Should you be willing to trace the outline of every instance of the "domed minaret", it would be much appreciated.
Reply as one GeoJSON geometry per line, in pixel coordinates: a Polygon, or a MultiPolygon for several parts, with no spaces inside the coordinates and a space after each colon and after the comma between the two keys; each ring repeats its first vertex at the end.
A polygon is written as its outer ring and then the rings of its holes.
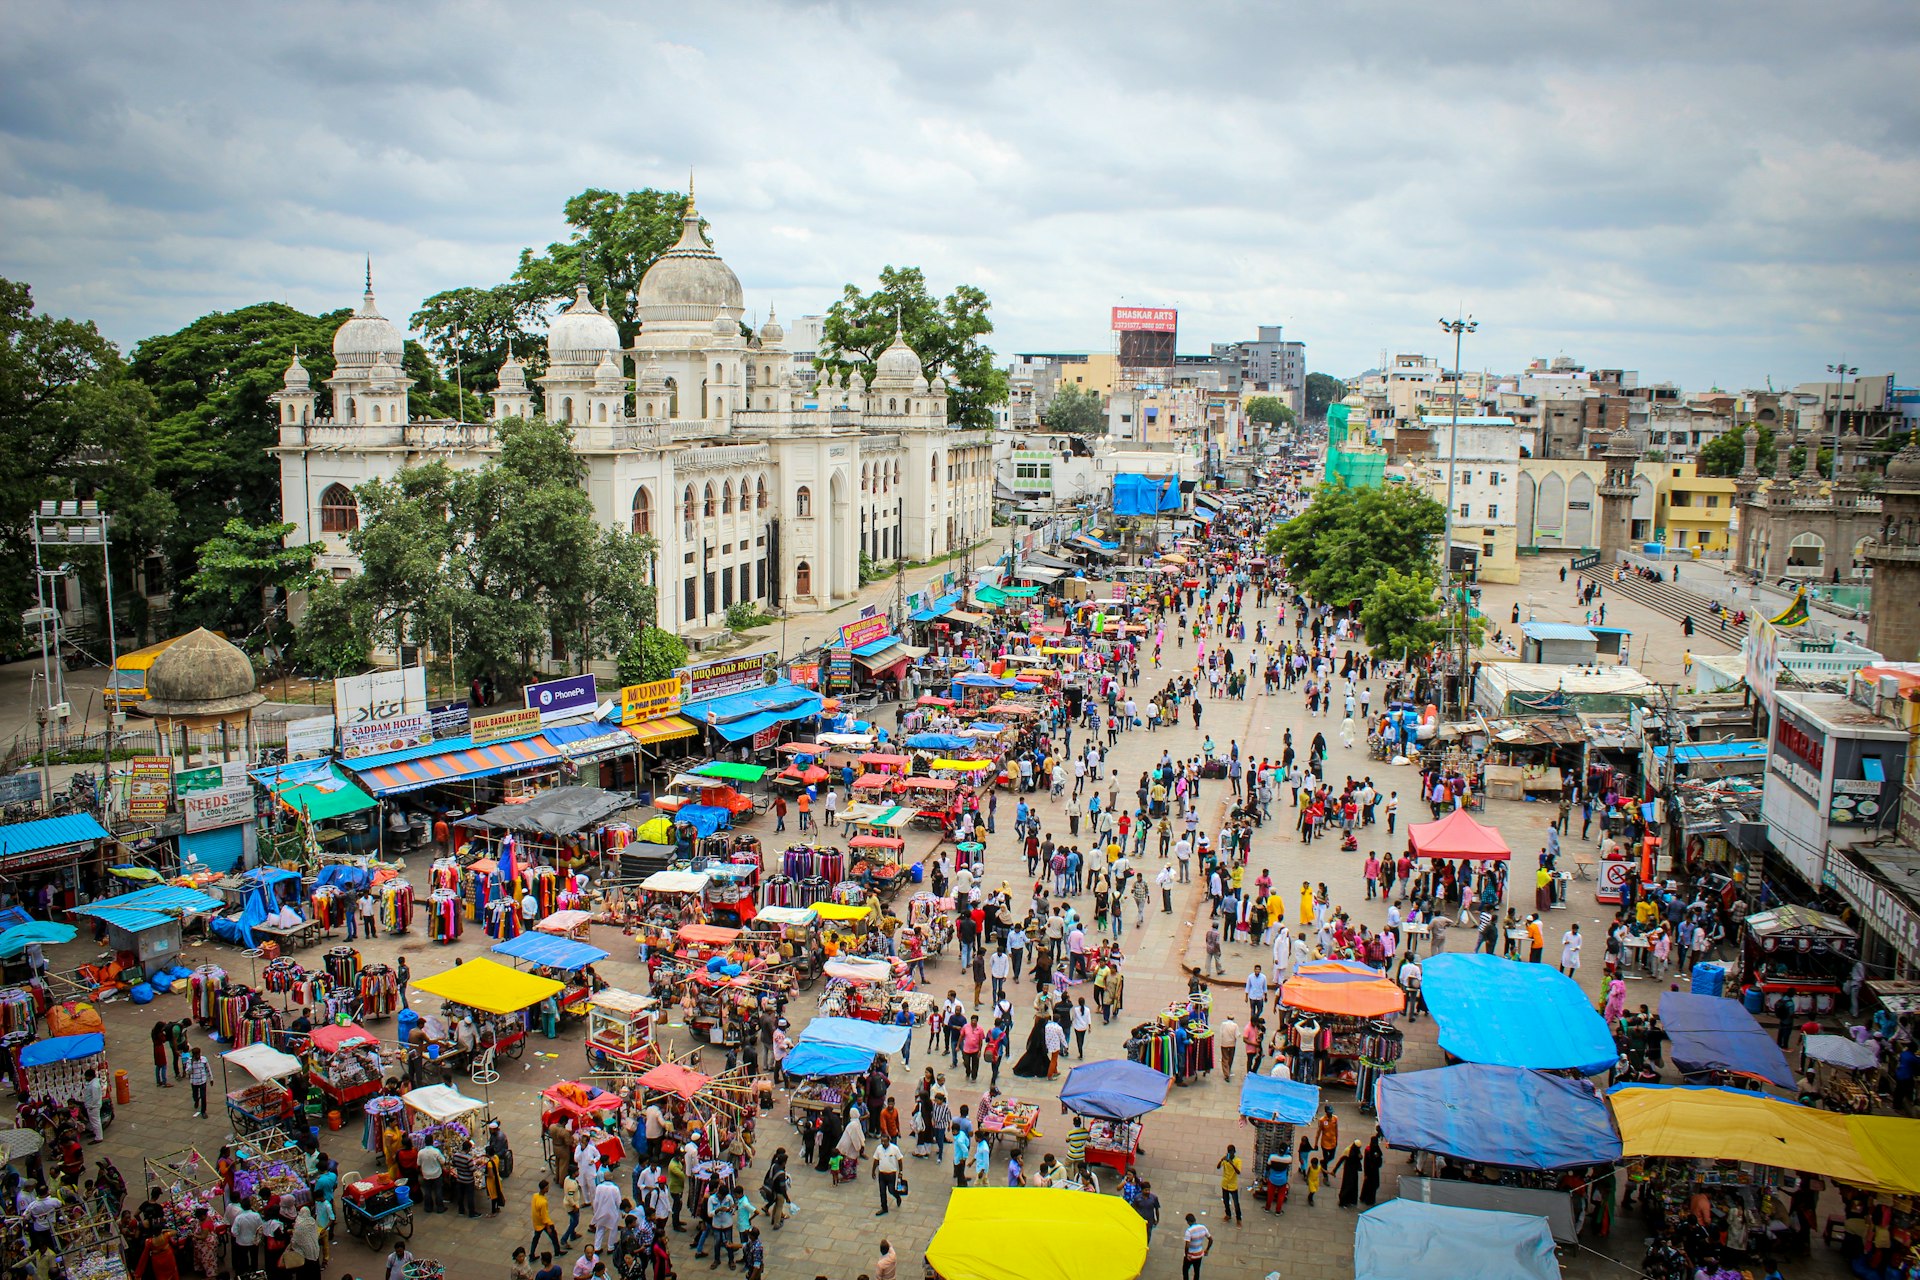
{"type": "Polygon", "coordinates": [[[1865,549],[1865,558],[1873,566],[1867,646],[1896,661],[1912,661],[1920,657],[1920,440],[1912,439],[1888,464],[1881,492],[1881,520],[1878,534],[1865,549]]]}
{"type": "Polygon", "coordinates": [[[413,383],[399,372],[404,359],[404,338],[396,326],[379,312],[372,287],[370,261],[361,305],[334,335],[335,372],[325,381],[333,395],[333,420],[336,425],[391,425],[405,422],[405,396],[413,383]]]}
{"type": "Polygon", "coordinates": [[[302,425],[311,423],[318,398],[312,389],[309,373],[302,364],[296,347],[292,360],[283,377],[283,387],[270,398],[279,405],[282,425],[302,425]]]}
{"type": "Polygon", "coordinates": [[[513,418],[531,419],[534,415],[532,393],[526,382],[524,365],[513,352],[510,344],[507,358],[498,371],[498,386],[493,395],[493,421],[498,422],[513,418]]]}

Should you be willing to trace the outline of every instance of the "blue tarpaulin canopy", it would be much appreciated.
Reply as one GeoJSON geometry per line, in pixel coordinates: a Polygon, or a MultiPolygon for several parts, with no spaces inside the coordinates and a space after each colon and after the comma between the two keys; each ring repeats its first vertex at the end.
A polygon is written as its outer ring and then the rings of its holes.
{"type": "Polygon", "coordinates": [[[961,593],[952,593],[940,597],[928,605],[911,613],[908,619],[920,622],[932,621],[944,616],[959,604],[962,597],[961,593]]]}
{"type": "Polygon", "coordinates": [[[29,921],[0,931],[0,957],[11,957],[24,951],[30,944],[56,944],[72,941],[78,931],[73,925],[48,921],[29,921]]]}
{"type": "Polygon", "coordinates": [[[344,864],[331,864],[320,869],[316,877],[316,887],[332,886],[343,890],[356,891],[364,890],[370,883],[370,874],[366,868],[344,864]]]}
{"type": "Polygon", "coordinates": [[[1317,1086],[1255,1074],[1244,1075],[1238,1114],[1247,1118],[1299,1125],[1311,1122],[1319,1111],[1320,1091],[1317,1086]]]}
{"type": "Polygon", "coordinates": [[[731,826],[732,812],[722,807],[707,805],[687,805],[676,811],[673,816],[675,822],[692,826],[696,834],[702,838],[713,835],[717,831],[731,826]]]}
{"type": "Polygon", "coordinates": [[[803,1077],[844,1075],[864,1071],[872,1064],[875,1052],[857,1046],[814,1042],[802,1042],[790,1049],[782,1063],[787,1075],[803,1077]]]}
{"type": "Polygon", "coordinates": [[[1725,1071],[1756,1077],[1790,1091],[1797,1086],[1786,1056],[1775,1041],[1741,1003],[1726,998],[1669,991],[1660,998],[1659,1015],[1671,1041],[1670,1057],[1684,1074],[1725,1071]]]}
{"type": "Polygon", "coordinates": [[[492,952],[528,962],[565,971],[576,970],[609,958],[610,953],[589,944],[553,934],[529,931],[490,947],[492,952]]]}
{"type": "Polygon", "coordinates": [[[1357,1221],[1355,1241],[1355,1280],[1507,1280],[1561,1280],[1548,1219],[1529,1215],[1427,1204],[1396,1198],[1362,1214],[1357,1221]]]}
{"type": "Polygon", "coordinates": [[[776,724],[811,718],[819,714],[823,698],[818,693],[784,681],[767,687],[684,704],[678,714],[697,723],[703,723],[729,741],[740,741],[776,724]]]}
{"type": "Polygon", "coordinates": [[[1060,1097],[1063,1104],[1083,1114],[1110,1119],[1131,1119],[1156,1110],[1164,1104],[1170,1077],[1142,1064],[1122,1059],[1080,1064],[1072,1069],[1063,1085],[1060,1097]]]}
{"type": "Polygon", "coordinates": [[[802,1032],[800,1043],[837,1045],[864,1049],[870,1058],[875,1054],[898,1054],[904,1049],[912,1028],[895,1024],[883,1024],[852,1018],[823,1016],[814,1018],[802,1032]]]}
{"type": "Polygon", "coordinates": [[[973,745],[973,740],[960,735],[931,732],[910,734],[905,740],[905,746],[910,749],[927,750],[958,750],[965,749],[973,745]]]}
{"type": "Polygon", "coordinates": [[[0,858],[109,838],[109,834],[91,814],[71,814],[0,826],[0,858]]]}
{"type": "Polygon", "coordinates": [[[83,1058],[104,1053],[104,1038],[99,1032],[50,1038],[25,1045],[20,1051],[20,1064],[24,1067],[34,1067],[83,1058]]]}
{"type": "Polygon", "coordinates": [[[1113,510],[1116,517],[1151,515],[1179,511],[1181,502],[1178,476],[1153,476],[1133,474],[1119,474],[1113,478],[1113,510]]]}
{"type": "Polygon", "coordinates": [[[1015,689],[1022,686],[1018,680],[1000,678],[984,672],[964,672],[952,678],[952,685],[959,687],[991,688],[1000,689],[1015,689]]]}
{"type": "Polygon", "coordinates": [[[1618,1162],[1622,1147],[1605,1100],[1583,1082],[1527,1070],[1477,1064],[1462,1065],[1382,1077],[1376,1088],[1378,1122],[1389,1144],[1398,1149],[1433,1152],[1466,1161],[1533,1170],[1552,1170],[1618,1162]]]}
{"type": "Polygon", "coordinates": [[[1440,1047],[1462,1061],[1541,1070],[1574,1069],[1590,1076],[1606,1070],[1617,1061],[1617,1050],[1605,1024],[1576,982],[1546,965],[1519,963],[1487,954],[1444,954],[1431,957],[1423,967],[1423,995],[1438,1027],[1440,1047]]]}

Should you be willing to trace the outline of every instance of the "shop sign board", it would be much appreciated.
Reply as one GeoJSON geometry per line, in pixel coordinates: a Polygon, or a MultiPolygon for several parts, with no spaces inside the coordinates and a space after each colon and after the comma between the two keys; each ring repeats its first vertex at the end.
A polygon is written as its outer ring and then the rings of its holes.
{"type": "Polygon", "coordinates": [[[427,709],[425,669],[417,666],[393,670],[383,670],[335,681],[335,713],[343,730],[348,726],[382,721],[409,714],[424,714],[427,709]]]}
{"type": "Polygon", "coordinates": [[[885,638],[891,633],[889,621],[884,616],[874,616],[841,625],[840,632],[843,646],[851,650],[885,638]]]}
{"type": "Polygon", "coordinates": [[[430,706],[429,713],[434,741],[441,741],[464,736],[468,733],[470,721],[470,704],[466,699],[430,706]]]}
{"type": "Polygon", "coordinates": [[[8,805],[38,801],[42,793],[40,772],[30,769],[0,778],[0,804],[8,805]]]}
{"type": "Polygon", "coordinates": [[[469,736],[473,746],[532,733],[540,729],[540,716],[537,710],[529,708],[474,716],[470,718],[469,736]]]}
{"type": "Polygon", "coordinates": [[[524,688],[525,704],[539,713],[540,722],[544,723],[585,713],[591,713],[598,704],[596,677],[589,673],[529,685],[524,688]]]}
{"type": "Polygon", "coordinates": [[[625,686],[620,691],[620,723],[625,727],[671,715],[679,711],[681,684],[679,678],[671,678],[625,686]]]}
{"type": "Polygon", "coordinates": [[[340,732],[342,756],[350,759],[402,750],[429,744],[434,741],[431,716],[423,711],[419,713],[396,716],[379,721],[342,725],[340,732]]]}
{"type": "Polygon", "coordinates": [[[777,655],[770,652],[715,660],[682,668],[678,674],[681,686],[680,699],[683,705],[764,687],[772,682],[777,665],[777,655]]]}
{"type": "Polygon", "coordinates": [[[334,749],[336,718],[332,713],[286,722],[286,747],[288,760],[296,760],[327,755],[334,749]]]}
{"type": "Polygon", "coordinates": [[[792,683],[801,687],[812,689],[818,688],[822,665],[818,662],[794,662],[789,665],[789,677],[792,683]]]}
{"type": "Polygon", "coordinates": [[[130,759],[128,777],[128,817],[141,821],[154,821],[164,816],[167,810],[172,788],[172,760],[164,756],[147,756],[130,759]]]}
{"type": "Polygon", "coordinates": [[[190,833],[226,827],[251,821],[254,815],[254,799],[251,785],[244,782],[240,784],[224,784],[215,789],[198,791],[181,795],[186,831],[190,833]]]}

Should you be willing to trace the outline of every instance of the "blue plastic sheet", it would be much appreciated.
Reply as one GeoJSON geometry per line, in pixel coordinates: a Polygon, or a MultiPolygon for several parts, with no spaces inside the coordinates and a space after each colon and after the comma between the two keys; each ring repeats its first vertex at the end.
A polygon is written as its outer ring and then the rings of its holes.
{"type": "Polygon", "coordinates": [[[330,886],[346,891],[360,891],[368,887],[371,878],[367,868],[341,864],[322,866],[316,877],[316,887],[330,886]]]}
{"type": "Polygon", "coordinates": [[[87,1057],[104,1052],[104,1038],[98,1032],[56,1037],[27,1044],[20,1051],[20,1064],[24,1067],[35,1067],[87,1057]]]}
{"type": "Polygon", "coordinates": [[[783,1062],[784,1070],[791,1076],[806,1077],[844,1075],[864,1071],[873,1063],[874,1052],[857,1046],[816,1042],[802,1042],[791,1048],[783,1062]]]}
{"type": "Polygon", "coordinates": [[[898,1054],[904,1049],[912,1028],[895,1024],[883,1024],[852,1018],[822,1016],[814,1018],[802,1032],[800,1043],[839,1045],[863,1049],[870,1057],[875,1054],[898,1054]]]}
{"type": "Polygon", "coordinates": [[[1787,1058],[1774,1039],[1740,1002],[1723,998],[1669,991],[1660,998],[1659,1015],[1671,1041],[1669,1056],[1683,1073],[1726,1071],[1757,1077],[1790,1091],[1797,1086],[1787,1058]]]}
{"type": "Polygon", "coordinates": [[[1476,1064],[1462,1065],[1383,1077],[1376,1086],[1378,1122],[1389,1144],[1397,1149],[1432,1152],[1467,1161],[1532,1170],[1553,1170],[1618,1162],[1622,1147],[1605,1100],[1585,1083],[1529,1070],[1476,1064]]]}
{"type": "Polygon", "coordinates": [[[1170,1077],[1142,1064],[1122,1059],[1080,1064],[1073,1068],[1064,1082],[1060,1096],[1061,1103],[1082,1114],[1111,1119],[1129,1119],[1150,1113],[1164,1104],[1170,1077]]]}
{"type": "Polygon", "coordinates": [[[1113,514],[1121,517],[1159,514],[1178,511],[1182,504],[1178,476],[1153,476],[1133,474],[1118,474],[1113,479],[1113,514]]]}
{"type": "Polygon", "coordinates": [[[1239,1105],[1239,1115],[1249,1118],[1298,1125],[1309,1123],[1317,1116],[1320,1103],[1320,1091],[1317,1086],[1256,1074],[1244,1076],[1239,1105]]]}
{"type": "Polygon", "coordinates": [[[1544,1217],[1428,1204],[1396,1198],[1362,1214],[1357,1221],[1355,1241],[1355,1280],[1535,1280],[1562,1280],[1549,1224],[1544,1217]]]}
{"type": "Polygon", "coordinates": [[[957,735],[933,732],[924,732],[910,735],[905,739],[905,746],[910,749],[947,751],[948,750],[963,750],[973,745],[973,740],[957,735]]]}
{"type": "Polygon", "coordinates": [[[679,809],[673,816],[674,822],[692,826],[697,835],[704,838],[731,825],[732,815],[730,810],[718,806],[700,805],[687,805],[679,809]]]}
{"type": "Polygon", "coordinates": [[[531,963],[566,971],[581,969],[609,958],[611,953],[587,943],[552,934],[529,931],[490,947],[492,952],[531,963]]]}
{"type": "Polygon", "coordinates": [[[1574,1069],[1588,1076],[1605,1071],[1617,1061],[1617,1050],[1604,1022],[1574,980],[1543,964],[1517,962],[1490,955],[1449,953],[1432,957],[1423,965],[1423,995],[1439,1029],[1440,1047],[1462,1061],[1541,1070],[1574,1069]]]}

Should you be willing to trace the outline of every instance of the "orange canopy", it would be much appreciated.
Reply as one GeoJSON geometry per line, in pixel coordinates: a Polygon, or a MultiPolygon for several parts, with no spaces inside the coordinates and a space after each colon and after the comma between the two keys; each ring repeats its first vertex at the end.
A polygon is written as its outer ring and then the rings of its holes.
{"type": "Polygon", "coordinates": [[[1301,964],[1282,988],[1282,1004],[1303,1011],[1343,1016],[1375,1018],[1401,1012],[1406,1005],[1403,991],[1379,971],[1353,961],[1323,960],[1301,964]]]}
{"type": "Polygon", "coordinates": [[[861,764],[874,767],[898,767],[903,768],[910,763],[909,757],[902,755],[875,752],[861,755],[858,759],[861,764]]]}
{"type": "Polygon", "coordinates": [[[882,848],[898,850],[904,848],[904,839],[863,834],[852,838],[849,842],[849,846],[856,849],[869,848],[882,848]]]}
{"type": "Polygon", "coordinates": [[[643,1087],[676,1094],[686,1100],[690,1100],[712,1081],[711,1077],[677,1063],[666,1063],[653,1067],[638,1078],[643,1087]]]}
{"type": "Polygon", "coordinates": [[[734,928],[704,924],[690,924],[680,927],[677,935],[680,941],[695,944],[730,945],[740,936],[741,930],[734,928]]]}
{"type": "Polygon", "coordinates": [[[1457,809],[1435,822],[1410,824],[1408,828],[1409,848],[1415,856],[1429,858],[1487,860],[1509,860],[1512,851],[1497,831],[1476,821],[1463,809],[1457,809]]]}

